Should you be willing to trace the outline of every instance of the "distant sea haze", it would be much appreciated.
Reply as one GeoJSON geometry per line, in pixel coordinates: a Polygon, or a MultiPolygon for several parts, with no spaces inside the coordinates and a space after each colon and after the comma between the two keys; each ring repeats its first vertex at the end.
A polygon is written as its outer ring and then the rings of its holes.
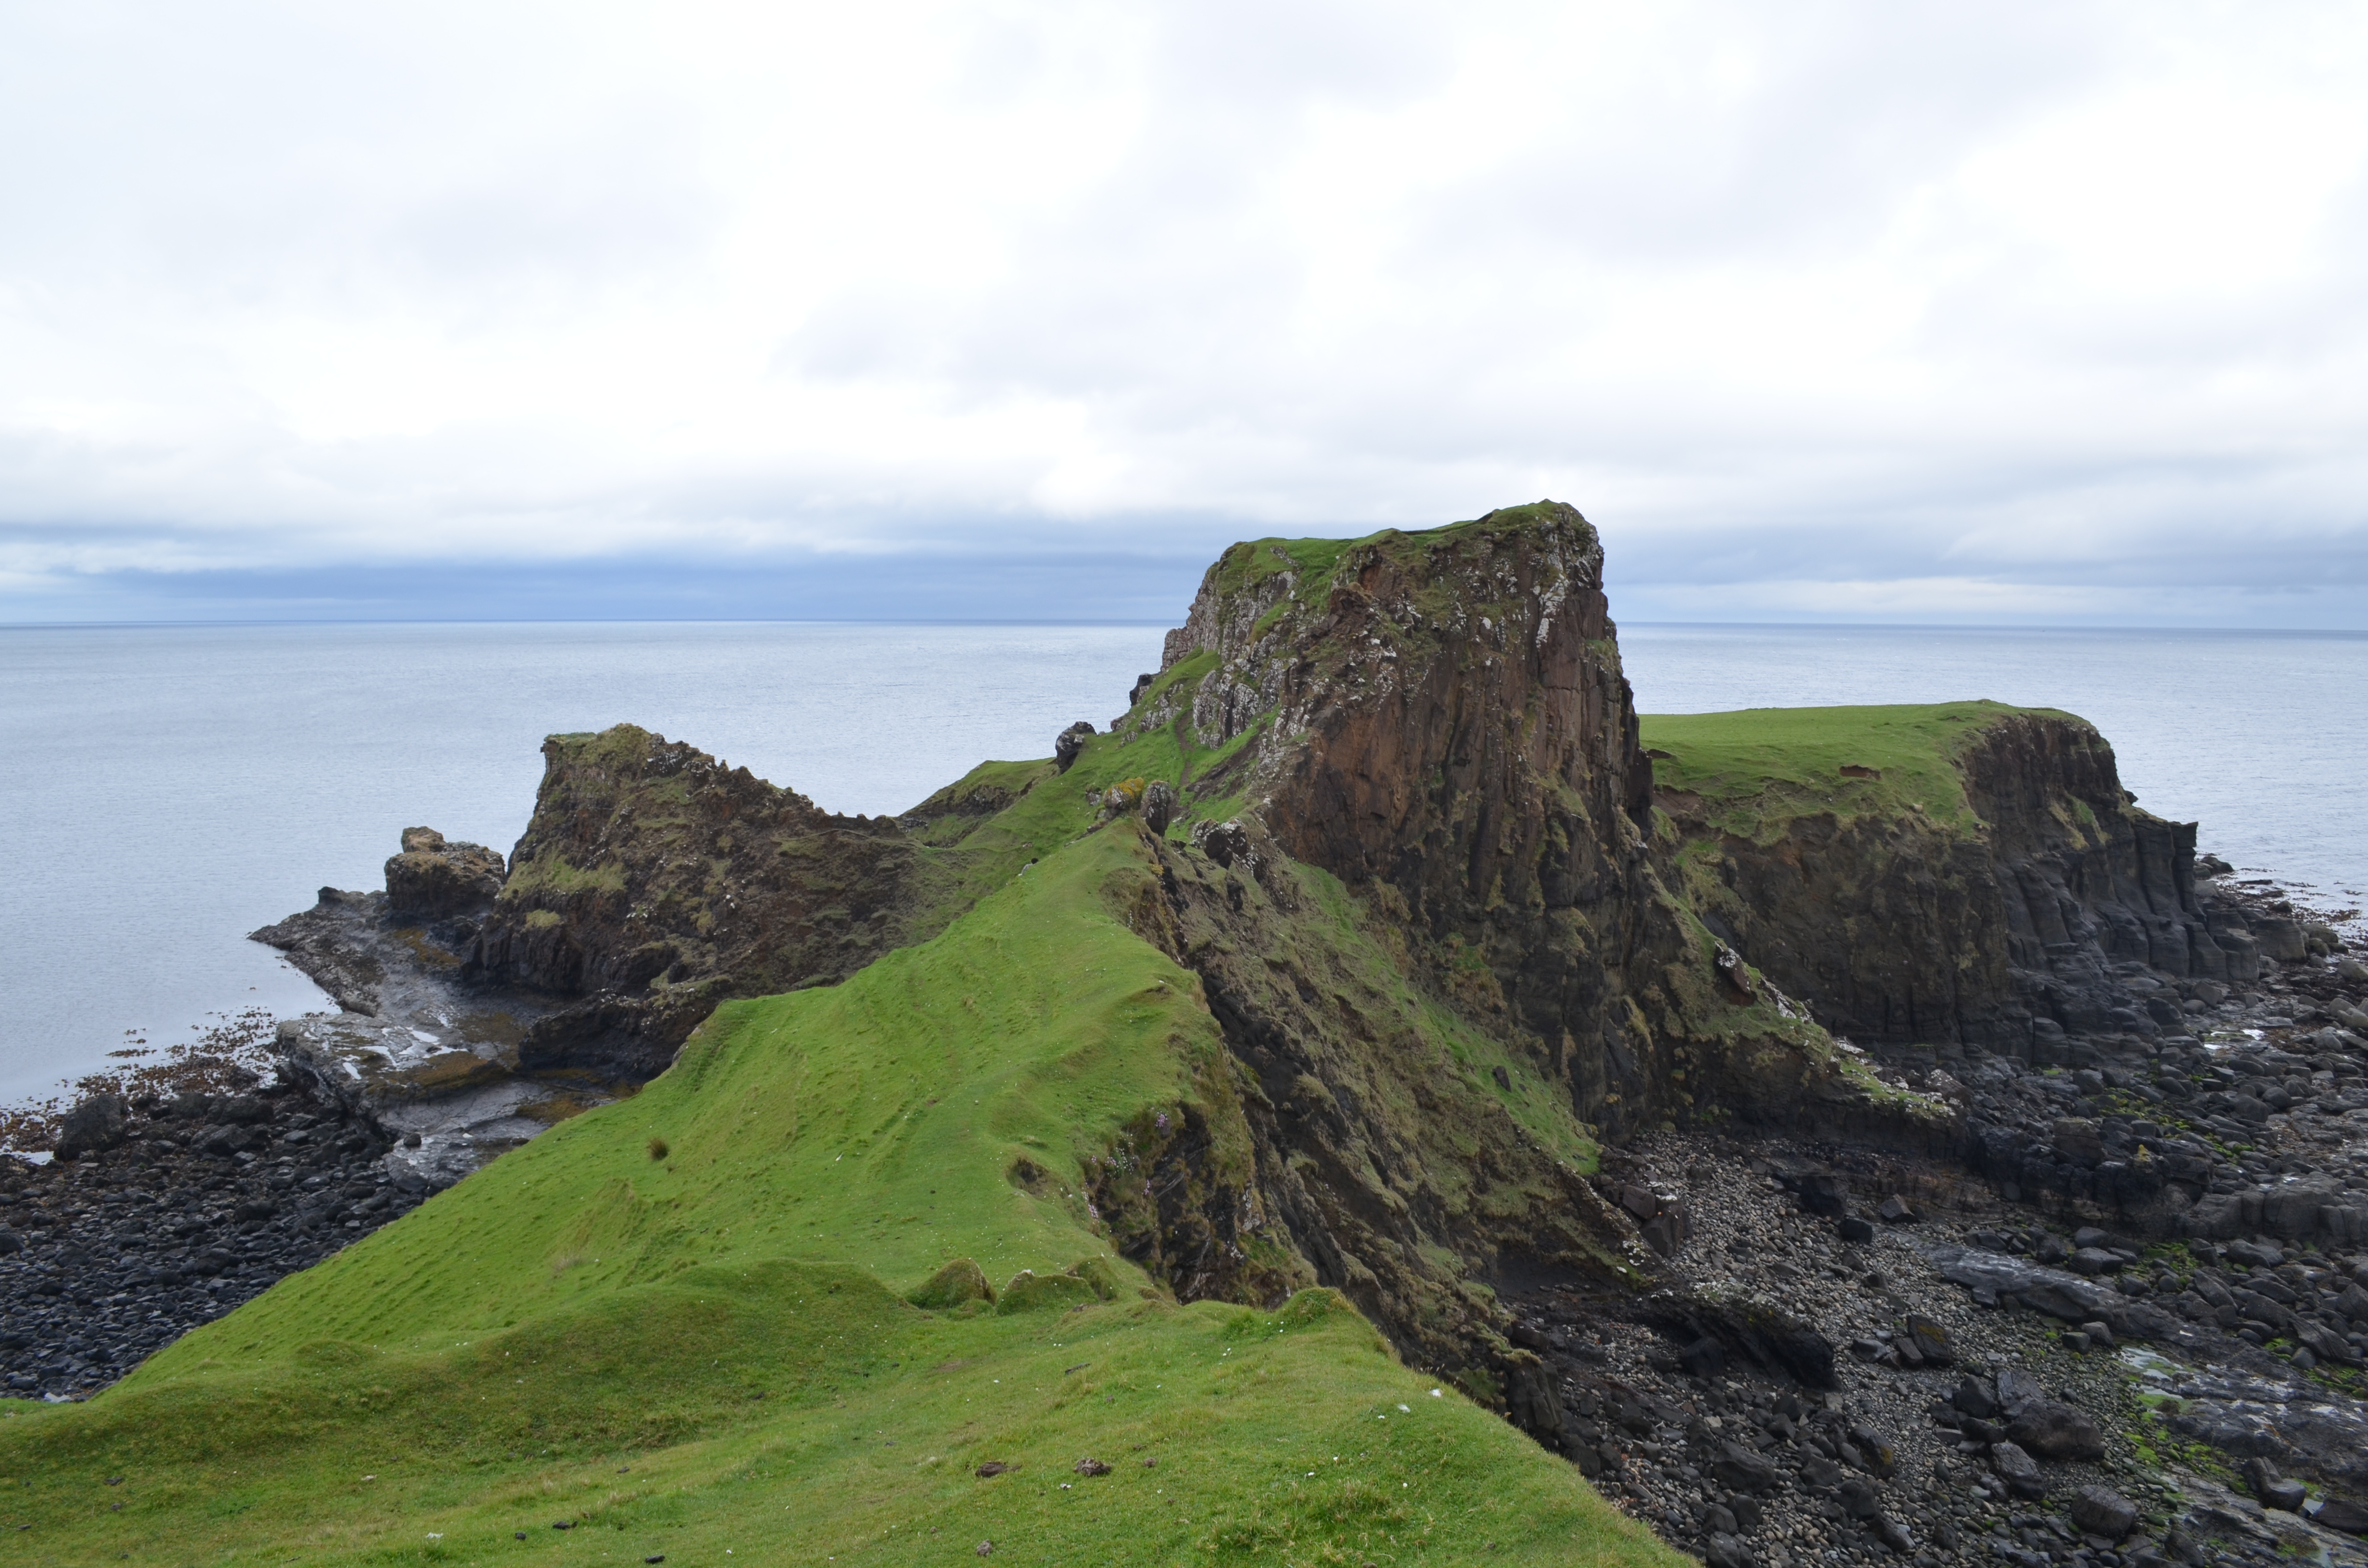
{"type": "MultiPolygon", "coordinates": [[[[0,629],[0,969],[13,1004],[0,1018],[0,1099],[22,1098],[97,1066],[130,1037],[168,1044],[211,1016],[257,1005],[287,1016],[328,1006],[320,992],[243,933],[311,903],[318,886],[373,887],[403,826],[421,824],[508,852],[531,811],[543,734],[632,722],[688,742],[844,812],[895,813],[985,759],[1046,756],[1060,727],[1121,713],[1135,675],[1156,667],[1163,628],[707,623],[0,629]]],[[[2070,710],[2097,722],[2117,747],[2124,782],[2150,811],[2203,824],[2202,844],[2242,866],[2273,871],[2332,909],[2368,901],[2368,635],[1647,626],[1621,628],[1625,667],[1645,711],[1987,699],[2070,710]]]]}

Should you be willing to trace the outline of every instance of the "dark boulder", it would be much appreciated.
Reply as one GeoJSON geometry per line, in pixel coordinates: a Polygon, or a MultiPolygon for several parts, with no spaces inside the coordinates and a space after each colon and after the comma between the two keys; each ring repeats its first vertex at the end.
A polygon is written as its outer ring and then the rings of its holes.
{"type": "Polygon", "coordinates": [[[1648,1303],[1656,1326],[1680,1344],[1690,1346],[1705,1338],[1714,1341],[1731,1356],[1740,1356],[1771,1371],[1786,1373],[1809,1389],[1838,1389],[1834,1344],[1808,1324],[1765,1304],[1700,1298],[1662,1297],[1648,1303]]]}
{"type": "Polygon", "coordinates": [[[1949,1330],[1940,1323],[1923,1315],[1910,1312],[1906,1321],[1908,1339],[1926,1365],[1947,1366],[1954,1360],[1953,1341],[1949,1330]]]}
{"type": "Polygon", "coordinates": [[[196,1141],[195,1146],[199,1152],[227,1158],[251,1148],[257,1142],[256,1133],[248,1128],[238,1124],[212,1126],[203,1131],[196,1141]]]}
{"type": "Polygon", "coordinates": [[[1878,1477],[1890,1477],[1897,1467],[1897,1453],[1895,1446],[1888,1437],[1865,1425],[1851,1426],[1849,1435],[1850,1444],[1859,1456],[1859,1462],[1868,1472],[1878,1477]]]}
{"type": "Polygon", "coordinates": [[[1713,1534],[1703,1546],[1703,1561],[1708,1568],[1757,1568],[1758,1560],[1748,1543],[1734,1535],[1713,1534]]]}
{"type": "Polygon", "coordinates": [[[1098,732],[1090,722],[1079,721],[1061,732],[1055,738],[1054,755],[1057,770],[1066,773],[1083,750],[1087,740],[1098,732]]]}
{"type": "Polygon", "coordinates": [[[1827,1217],[1839,1217],[1845,1210],[1848,1201],[1848,1190],[1844,1179],[1831,1171],[1808,1172],[1799,1182],[1799,1200],[1802,1208],[1808,1212],[1827,1217]]]}
{"type": "Polygon", "coordinates": [[[2330,1498],[2324,1503],[2315,1517],[2315,1522],[2325,1528],[2356,1535],[2368,1535],[2368,1507],[2340,1498],[2330,1498]]]}
{"type": "Polygon", "coordinates": [[[1730,1441],[1723,1445],[1719,1457],[1711,1467],[1713,1475],[1721,1484],[1738,1492],[1758,1492],[1766,1490],[1777,1483],[1778,1472],[1770,1461],[1748,1447],[1730,1441]]]}
{"type": "Polygon", "coordinates": [[[2101,1460],[2104,1451],[2101,1433],[2095,1420],[2070,1406],[2050,1401],[2033,1401],[2016,1410],[2007,1428],[2009,1440],[2029,1452],[2050,1460],[2101,1460]]]}
{"type": "Polygon", "coordinates": [[[2082,1488],[2072,1500],[2069,1510],[2073,1522],[2086,1534],[2098,1537],[2111,1542],[2118,1542],[2135,1528],[2138,1517],[2137,1506],[2117,1492],[2104,1486],[2089,1486],[2082,1488]]]}
{"type": "Polygon", "coordinates": [[[1566,1419],[1554,1374],[1533,1354],[1517,1351],[1508,1370],[1508,1411],[1512,1423],[1549,1448],[1560,1448],[1566,1419]]]}
{"type": "Polygon", "coordinates": [[[120,1096],[98,1094],[77,1104],[62,1118],[55,1151],[57,1157],[69,1160],[114,1147],[125,1141],[128,1130],[128,1106],[120,1096]]]}
{"type": "Polygon", "coordinates": [[[2018,1496],[2028,1498],[2041,1496],[2044,1488],[2038,1464],[2030,1453],[2011,1440],[1992,1445],[1990,1460],[1996,1472],[2018,1496]]]}

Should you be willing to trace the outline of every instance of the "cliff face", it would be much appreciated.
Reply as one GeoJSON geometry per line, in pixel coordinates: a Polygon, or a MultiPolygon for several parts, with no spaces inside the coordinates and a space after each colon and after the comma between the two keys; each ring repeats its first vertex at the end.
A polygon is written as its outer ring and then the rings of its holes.
{"type": "Polygon", "coordinates": [[[1104,1171],[1102,1204],[1122,1253],[1190,1298],[1207,1294],[1255,1300],[1296,1283],[1321,1283],[1342,1290],[1418,1364],[1465,1370],[1473,1386],[1506,1391],[1533,1364],[1494,1339],[1499,1312],[1477,1282],[1507,1276],[1598,1277],[1646,1263],[1632,1230],[1584,1179],[1594,1154],[1567,1106],[1567,1089],[1482,1028],[1430,1005],[1406,979],[1403,953],[1327,881],[1267,847],[1220,860],[1173,843],[1156,843],[1162,896],[1130,914],[1135,929],[1193,972],[1240,1072],[1239,1108],[1255,1154],[1245,1182],[1203,1191],[1188,1149],[1140,1172],[1145,1189],[1172,1194],[1155,1212],[1140,1211],[1104,1171]],[[1279,1245],[1294,1267],[1245,1267],[1279,1245]]]}
{"type": "Polygon", "coordinates": [[[2180,1015],[2164,982],[2251,980],[2260,963],[2253,938],[2200,902],[2193,875],[2194,824],[2171,824],[2137,809],[2122,787],[2111,748],[2090,724],[2066,714],[1965,702],[1918,708],[1809,710],[1647,718],[1645,730],[1659,765],[1658,801],[1680,843],[1675,857],[1695,906],[1721,935],[1836,1030],[1873,1040],[1985,1046],[2044,1056],[2066,1031],[2152,1034],[2180,1015]]]}
{"type": "Polygon", "coordinates": [[[2122,785],[2112,747],[2091,725],[2062,717],[2022,713],[1989,724],[1960,761],[1970,801],[1991,829],[1989,840],[2014,990],[2036,1017],[2048,1017],[2078,1033],[2144,1022],[2116,1013],[2144,1014],[2143,1001],[2115,995],[2110,981],[2135,965],[2175,979],[2249,982],[2260,973],[2260,951],[2242,917],[2220,917],[2198,897],[2193,860],[2197,824],[2169,822],[2139,809],[2122,785]]]}
{"type": "MultiPolygon", "coordinates": [[[[1144,834],[1159,862],[1158,889],[1127,909],[1128,924],[1195,976],[1236,1072],[1236,1086],[1193,1116],[1133,1130],[1086,1177],[1116,1248],[1183,1297],[1267,1301],[1306,1280],[1341,1289],[1415,1360],[1457,1372],[1544,1431],[1556,1422],[1536,1356],[1508,1345],[1489,1284],[1508,1279],[1654,1279],[1657,1267],[1632,1216],[1607,1204],[1589,1179],[1597,1135],[1696,1117],[1783,1120],[1803,1130],[1945,1142],[1950,1117],[1931,1101],[1884,1089],[1777,989],[1733,964],[1664,881],[1647,836],[1649,774],[1600,587],[1600,544],[1577,511],[1544,503],[1420,534],[1236,545],[1212,570],[1164,662],[1108,734],[1064,735],[1067,765],[986,764],[905,817],[914,837],[957,859],[1061,854],[1083,835],[1144,834]],[[1172,821],[1138,815],[1155,796],[1177,801],[1172,821]]],[[[1663,1217],[1660,1245],[1674,1245],[1682,1220],[1663,1217]]]]}
{"type": "Polygon", "coordinates": [[[1777,995],[1720,987],[1714,943],[1661,882],[1647,839],[1651,778],[1601,586],[1601,545],[1577,510],[1548,501],[1417,535],[1389,532],[1354,542],[1272,540],[1233,547],[1208,574],[1185,625],[1167,638],[1165,667],[1121,728],[1121,737],[1170,730],[1181,756],[1209,754],[1181,779],[1189,815],[1238,811],[1284,855],[1338,877],[1415,937],[1414,963],[1564,1085],[1582,1119],[1613,1131],[1706,1110],[1779,1115],[1850,1100],[1821,1035],[1777,995]]]}
{"type": "Polygon", "coordinates": [[[690,1028],[723,996],[770,994],[840,980],[887,950],[913,940],[938,888],[933,873],[894,820],[839,816],[692,748],[628,724],[595,735],[554,735],[543,744],[546,770],[531,821],[465,963],[468,979],[588,999],[535,1026],[521,1052],[522,1065],[595,1064],[643,1077],[663,1069],[690,1028]]]}

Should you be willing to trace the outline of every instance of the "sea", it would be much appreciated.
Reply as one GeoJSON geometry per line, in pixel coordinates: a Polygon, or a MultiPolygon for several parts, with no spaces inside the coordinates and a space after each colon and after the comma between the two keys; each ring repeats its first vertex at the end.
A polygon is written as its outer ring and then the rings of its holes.
{"type": "MultiPolygon", "coordinates": [[[[544,735],[632,722],[698,746],[844,813],[894,814],[985,759],[1049,756],[1055,733],[1080,717],[1104,726],[1160,653],[1162,627],[698,623],[0,627],[0,1103],[46,1096],[123,1050],[165,1045],[251,1007],[286,1017],[328,1006],[324,995],[246,932],[311,904],[319,887],[374,888],[404,825],[510,850],[530,815],[544,735]]],[[[2368,636],[2321,633],[1631,625],[1619,632],[1625,667],[1645,711],[1988,699],[2071,710],[2095,722],[2116,746],[2125,785],[2157,814],[2203,823],[2202,846],[2334,913],[2368,902],[2368,636]]]]}

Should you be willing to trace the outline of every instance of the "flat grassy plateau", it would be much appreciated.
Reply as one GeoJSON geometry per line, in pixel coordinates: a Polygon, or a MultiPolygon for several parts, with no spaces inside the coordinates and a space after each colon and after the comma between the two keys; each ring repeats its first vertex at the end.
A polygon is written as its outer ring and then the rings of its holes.
{"type": "Polygon", "coordinates": [[[1735,836],[1766,842],[1782,835],[1785,824],[1799,816],[1829,813],[1842,819],[1917,814],[1943,831],[1970,835],[1981,826],[1967,800],[1955,759],[1990,726],[2004,717],[2026,713],[2085,723],[2068,713],[1977,700],[1953,703],[1750,710],[1711,713],[1640,715],[1640,738],[1654,763],[1656,786],[1699,802],[1702,821],[1735,836]]]}

